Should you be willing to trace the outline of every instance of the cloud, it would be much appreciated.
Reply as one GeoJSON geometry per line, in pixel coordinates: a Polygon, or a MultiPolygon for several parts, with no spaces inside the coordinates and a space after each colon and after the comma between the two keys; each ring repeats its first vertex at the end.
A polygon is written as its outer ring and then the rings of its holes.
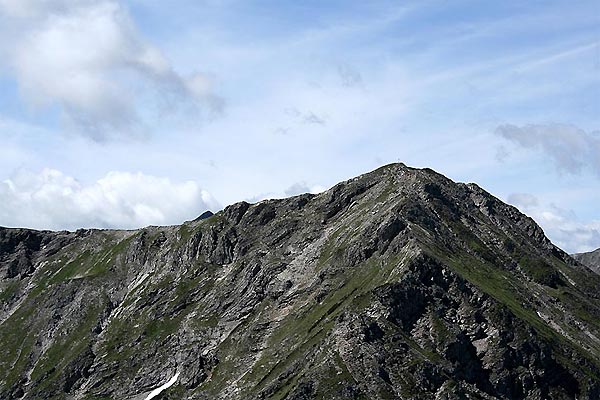
{"type": "Polygon", "coordinates": [[[43,0],[0,0],[0,12],[17,27],[18,38],[10,49],[11,66],[23,97],[32,105],[45,107],[58,106],[62,112],[65,122],[94,139],[101,140],[118,133],[135,133],[137,126],[146,122],[142,111],[151,108],[171,111],[180,103],[204,106],[218,112],[223,107],[222,100],[214,93],[212,79],[207,75],[197,72],[185,77],[177,73],[160,50],[142,38],[125,8],[115,0],[88,1],[43,0]]]}
{"type": "Polygon", "coordinates": [[[498,146],[496,150],[495,159],[499,162],[505,162],[508,157],[510,154],[508,150],[505,146],[501,145],[499,146],[498,146]]]}
{"type": "Polygon", "coordinates": [[[340,77],[342,85],[346,87],[359,87],[363,86],[363,82],[362,75],[356,70],[347,65],[339,65],[338,68],[338,73],[340,77]]]}
{"type": "Polygon", "coordinates": [[[326,120],[322,117],[319,116],[312,112],[310,112],[306,114],[302,117],[303,123],[310,124],[326,125],[326,120]]]}
{"type": "Polygon", "coordinates": [[[9,179],[0,182],[0,225],[44,229],[75,229],[83,227],[112,228],[135,228],[152,225],[178,224],[196,217],[206,210],[216,211],[219,207],[215,199],[195,182],[173,182],[168,179],[136,173],[122,172],[111,172],[91,185],[85,185],[59,171],[51,169],[45,169],[39,174],[23,171],[9,179]]]}
{"type": "Polygon", "coordinates": [[[306,182],[297,182],[292,185],[283,191],[286,196],[293,196],[306,193],[310,193],[314,194],[322,192],[326,189],[321,186],[317,185],[313,186],[309,186],[306,182]]]}
{"type": "Polygon", "coordinates": [[[533,208],[539,206],[539,202],[537,198],[533,195],[528,193],[513,193],[508,196],[507,202],[514,205],[528,209],[533,208]]]}
{"type": "Polygon", "coordinates": [[[308,111],[304,112],[297,109],[297,108],[292,107],[284,109],[284,114],[292,118],[291,123],[301,124],[318,125],[325,126],[327,122],[326,117],[322,115],[319,115],[312,111],[308,111]]]}
{"type": "Polygon", "coordinates": [[[322,186],[318,185],[310,186],[306,182],[302,181],[301,182],[297,182],[287,188],[282,192],[263,192],[246,198],[245,200],[251,203],[256,203],[264,200],[271,199],[285,198],[307,193],[316,194],[320,193],[326,190],[326,188],[322,186]]]}
{"type": "Polygon", "coordinates": [[[572,125],[558,124],[536,125],[526,125],[522,127],[507,124],[500,126],[495,130],[495,134],[523,148],[541,152],[551,160],[559,171],[574,174],[578,174],[586,170],[590,171],[600,178],[600,135],[596,132],[587,132],[572,125]]]}
{"type": "Polygon", "coordinates": [[[517,207],[523,212],[531,217],[542,227],[549,238],[556,244],[567,252],[572,253],[590,251],[600,247],[600,221],[593,221],[585,223],[579,221],[576,215],[573,211],[563,209],[553,204],[547,204],[541,201],[534,195],[527,193],[513,193],[507,197],[507,202],[517,207]]]}

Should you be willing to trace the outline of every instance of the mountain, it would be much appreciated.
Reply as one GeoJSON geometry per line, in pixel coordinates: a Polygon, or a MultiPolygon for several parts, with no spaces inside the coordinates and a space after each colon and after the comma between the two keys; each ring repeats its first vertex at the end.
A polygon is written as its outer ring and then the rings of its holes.
{"type": "Polygon", "coordinates": [[[581,253],[573,254],[572,257],[581,263],[587,266],[595,272],[600,274],[600,249],[598,249],[593,251],[585,253],[581,253]]]}
{"type": "Polygon", "coordinates": [[[58,232],[0,229],[0,399],[427,399],[600,399],[600,277],[552,244],[533,220],[473,184],[456,183],[429,169],[414,169],[395,163],[337,185],[320,195],[306,194],[286,199],[234,204],[211,216],[168,227],[150,227],[133,231],[97,230],[58,232]]]}

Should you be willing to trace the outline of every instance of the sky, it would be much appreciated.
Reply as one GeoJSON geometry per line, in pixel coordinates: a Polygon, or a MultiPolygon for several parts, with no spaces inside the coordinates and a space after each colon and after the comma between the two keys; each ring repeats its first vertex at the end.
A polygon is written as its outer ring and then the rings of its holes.
{"type": "Polygon", "coordinates": [[[254,201],[325,190],[336,183],[392,162],[434,169],[456,181],[474,182],[535,219],[554,243],[572,253],[600,248],[600,4],[597,0],[488,2],[459,0],[377,1],[127,0],[0,0],[0,225],[41,229],[126,228],[179,223],[238,201],[254,201]]]}

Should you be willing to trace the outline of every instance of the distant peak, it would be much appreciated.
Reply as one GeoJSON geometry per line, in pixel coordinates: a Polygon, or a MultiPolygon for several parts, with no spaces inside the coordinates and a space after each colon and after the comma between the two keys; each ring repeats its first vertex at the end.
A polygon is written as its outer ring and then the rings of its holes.
{"type": "Polygon", "coordinates": [[[214,213],[209,210],[207,210],[195,219],[194,218],[193,222],[197,222],[208,218],[214,215],[214,213]]]}

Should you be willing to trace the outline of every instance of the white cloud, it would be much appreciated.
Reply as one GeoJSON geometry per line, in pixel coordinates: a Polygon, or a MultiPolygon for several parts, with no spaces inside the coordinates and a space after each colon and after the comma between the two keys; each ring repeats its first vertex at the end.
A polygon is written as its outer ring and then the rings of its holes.
{"type": "Polygon", "coordinates": [[[37,175],[23,170],[15,176],[0,183],[0,225],[44,229],[75,229],[83,227],[114,228],[136,228],[149,225],[179,224],[186,220],[192,219],[209,209],[215,211],[220,207],[214,198],[194,181],[173,182],[168,179],[145,175],[141,173],[111,172],[91,185],[83,185],[74,178],[52,169],[46,169],[37,175]]]}
{"type": "Polygon", "coordinates": [[[600,135],[596,132],[587,132],[572,125],[557,124],[537,125],[526,125],[522,127],[507,124],[499,126],[496,130],[496,134],[526,149],[540,151],[549,158],[560,172],[575,174],[588,170],[600,177],[600,135]]]}
{"type": "Polygon", "coordinates": [[[573,211],[563,209],[553,204],[547,204],[541,201],[534,195],[527,193],[513,193],[507,197],[507,202],[517,207],[523,212],[531,217],[542,227],[549,238],[557,245],[569,253],[574,253],[590,251],[600,247],[600,221],[583,222],[579,221],[576,215],[573,211]]]}
{"type": "Polygon", "coordinates": [[[297,182],[292,185],[285,190],[284,193],[287,196],[293,196],[301,194],[308,193],[315,194],[320,193],[326,190],[325,188],[319,185],[310,186],[305,182],[297,182]]]}
{"type": "Polygon", "coordinates": [[[137,124],[147,122],[141,112],[163,107],[167,98],[172,110],[173,100],[198,106],[203,105],[214,108],[223,107],[213,92],[211,79],[198,71],[188,77],[184,77],[177,73],[161,51],[141,37],[127,11],[120,3],[114,0],[91,1],[87,0],[66,1],[20,0],[0,0],[0,12],[17,26],[18,37],[11,46],[12,68],[23,96],[31,103],[37,106],[58,106],[69,124],[74,124],[78,130],[96,139],[103,139],[116,133],[133,133],[137,124]]]}
{"type": "Polygon", "coordinates": [[[537,198],[533,195],[528,193],[513,193],[508,196],[507,202],[513,205],[527,209],[531,209],[539,206],[539,202],[537,198]]]}

